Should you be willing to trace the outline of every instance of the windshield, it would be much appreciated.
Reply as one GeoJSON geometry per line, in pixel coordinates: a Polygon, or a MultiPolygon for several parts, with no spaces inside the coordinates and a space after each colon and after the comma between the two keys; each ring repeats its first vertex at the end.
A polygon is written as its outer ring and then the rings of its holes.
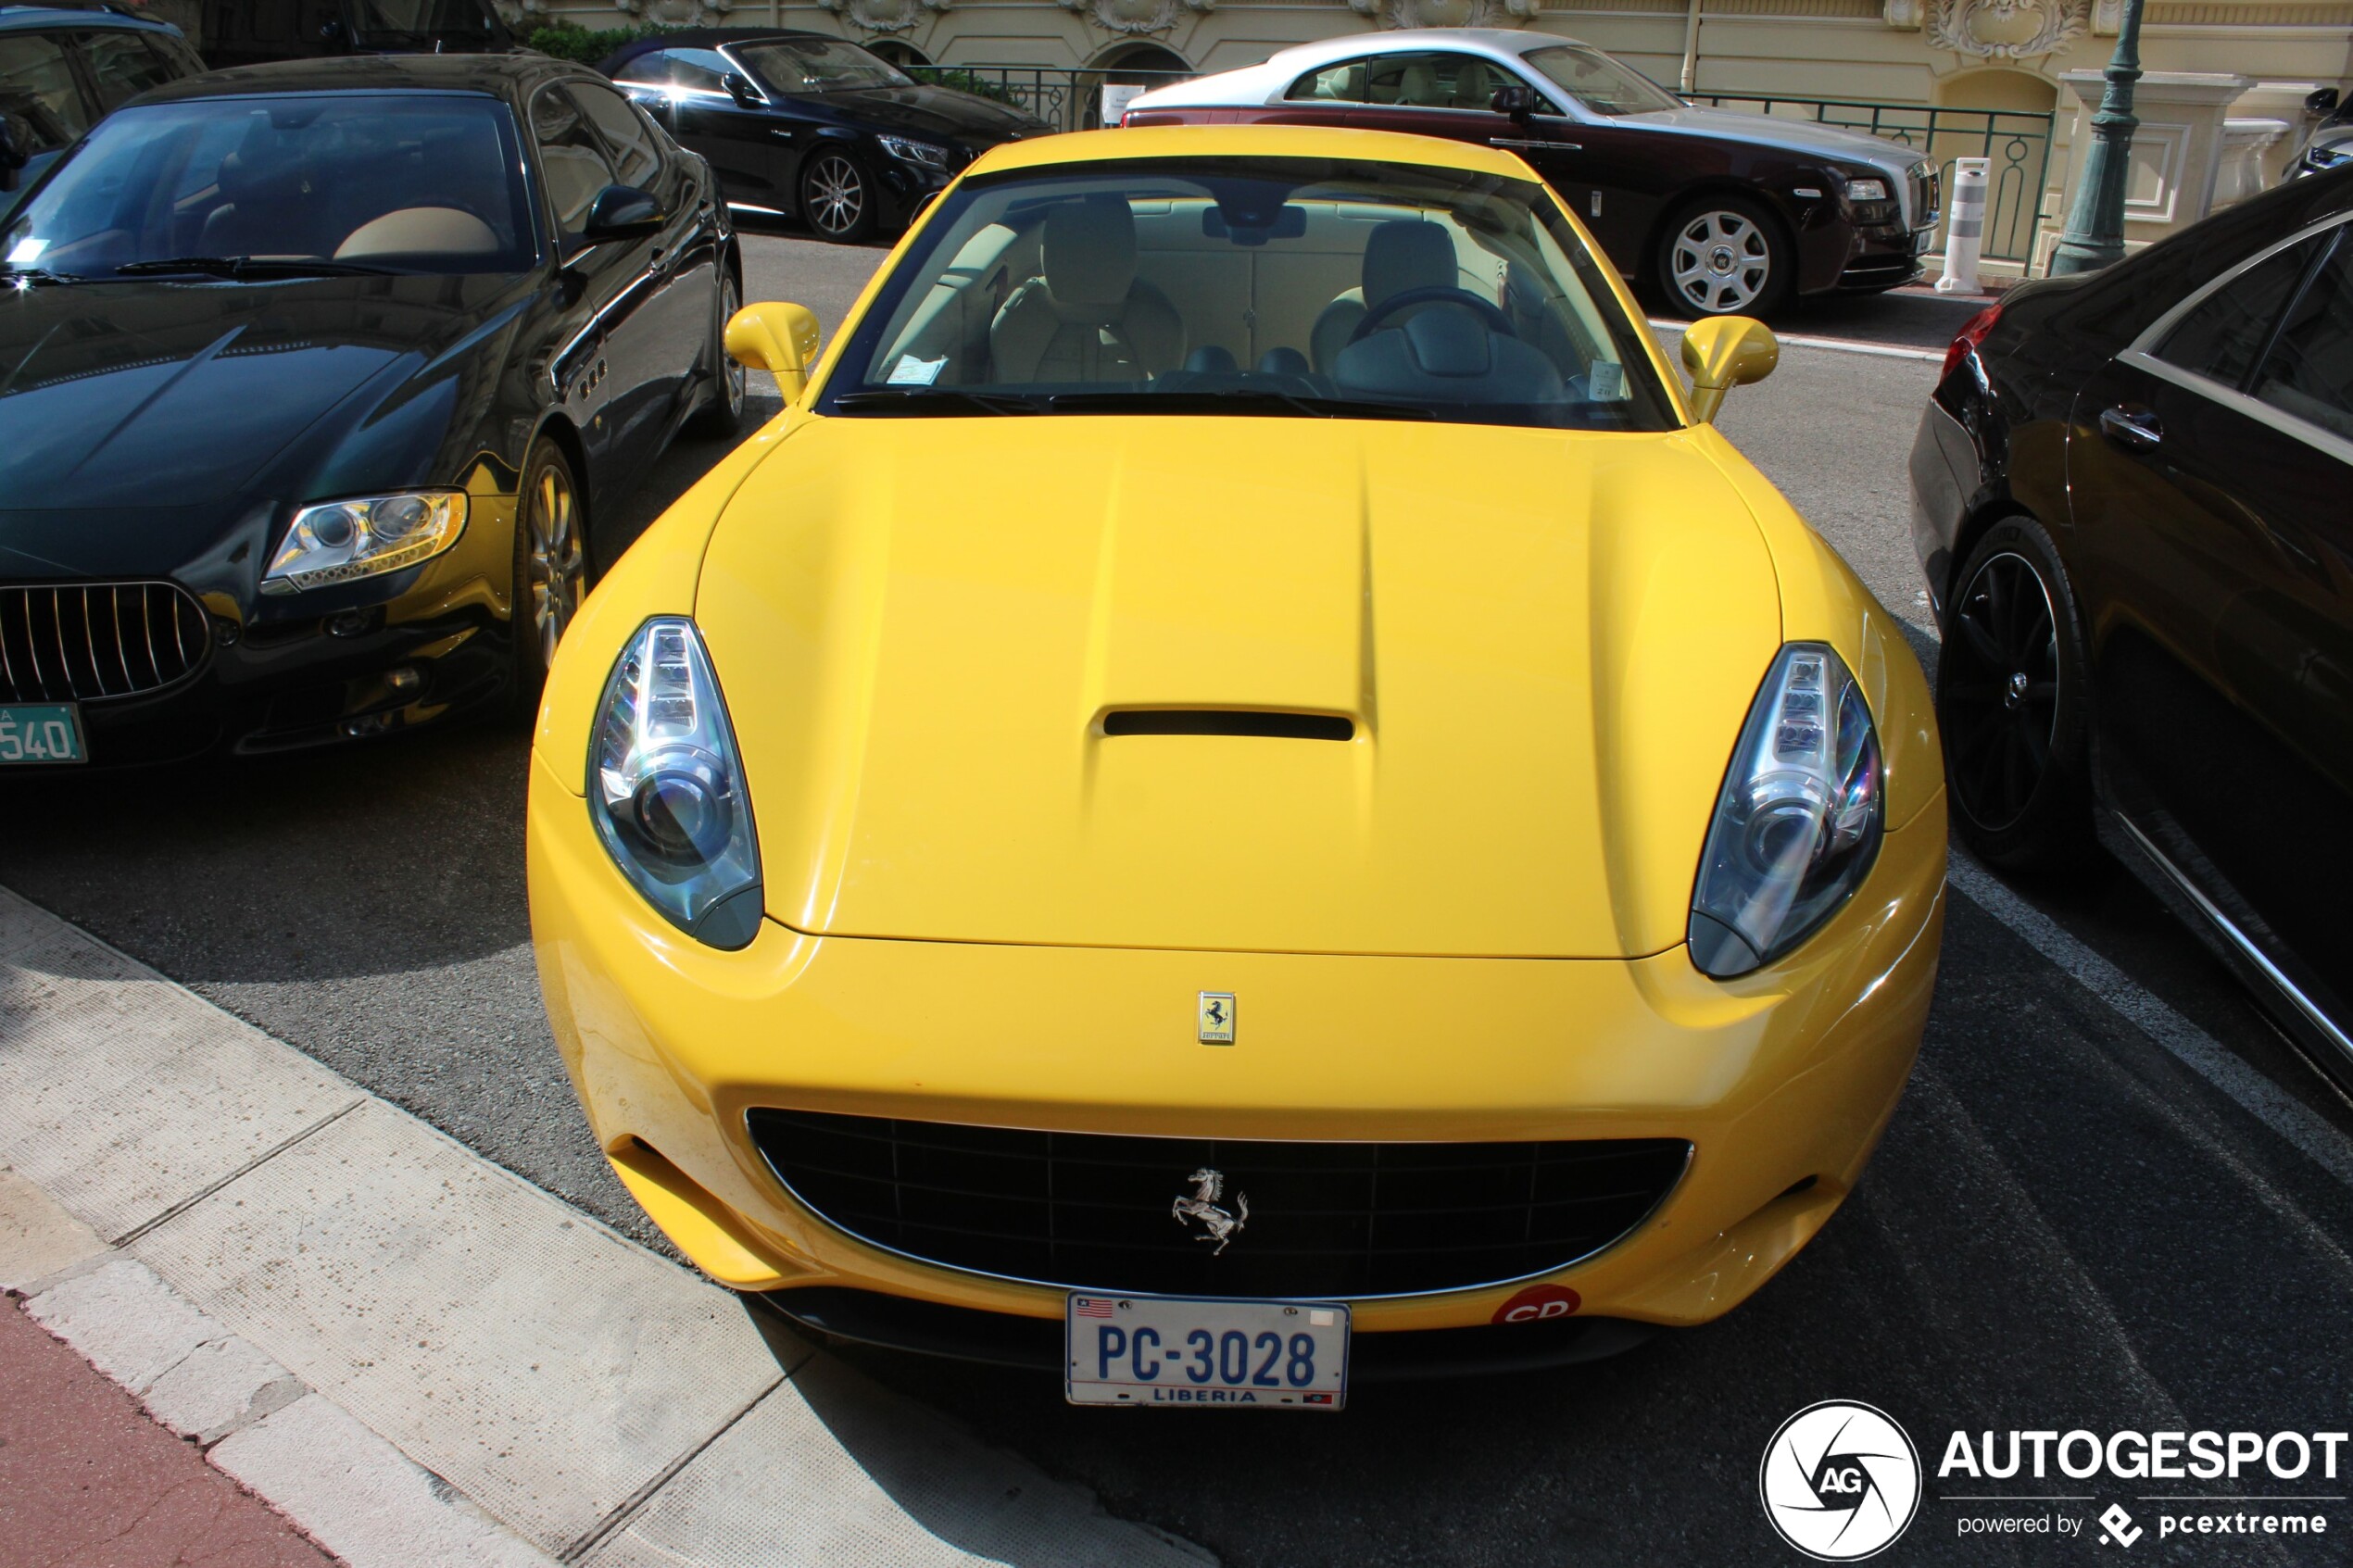
{"type": "Polygon", "coordinates": [[[732,52],[775,90],[786,95],[843,90],[912,85],[912,80],[878,57],[853,44],[822,39],[772,40],[735,46],[732,52]]]}
{"type": "Polygon", "coordinates": [[[1580,45],[1548,45],[1526,52],[1521,57],[1592,112],[1613,117],[1683,107],[1683,102],[1630,68],[1598,50],[1580,45]]]}
{"type": "Polygon", "coordinates": [[[1063,166],[968,182],[952,193],[884,284],[825,386],[824,411],[856,415],[1137,412],[1412,419],[1598,430],[1672,429],[1670,406],[1602,270],[1539,184],[1447,168],[1314,158],[1164,159],[1063,166]]]}
{"type": "Polygon", "coordinates": [[[180,270],[283,275],[291,271],[512,272],[533,266],[537,251],[511,115],[501,103],[473,95],[339,94],[200,100],[127,108],[103,121],[0,232],[0,266],[80,279],[180,270]]]}
{"type": "Polygon", "coordinates": [[[359,41],[364,44],[383,36],[410,42],[439,39],[454,42],[487,43],[494,38],[493,25],[483,0],[347,0],[359,41]]]}

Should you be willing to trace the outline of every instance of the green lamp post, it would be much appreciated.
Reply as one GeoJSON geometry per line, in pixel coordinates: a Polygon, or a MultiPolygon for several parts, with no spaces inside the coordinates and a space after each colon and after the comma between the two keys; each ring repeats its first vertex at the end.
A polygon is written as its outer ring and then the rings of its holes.
{"type": "Polygon", "coordinates": [[[2139,41],[2144,0],[2122,0],[2118,44],[2105,72],[2106,83],[2098,108],[2092,118],[2092,139],[2081,181],[2070,206],[2067,226],[2052,255],[2048,271],[2054,276],[2097,270],[2123,257],[2123,211],[2130,149],[2137,120],[2133,112],[2133,85],[2140,77],[2139,41]]]}

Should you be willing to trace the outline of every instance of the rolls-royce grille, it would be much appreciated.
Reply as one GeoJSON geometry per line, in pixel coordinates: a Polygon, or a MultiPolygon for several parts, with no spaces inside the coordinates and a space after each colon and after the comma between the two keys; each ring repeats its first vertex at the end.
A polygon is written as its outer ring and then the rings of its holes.
{"type": "Polygon", "coordinates": [[[1060,1286],[1139,1293],[1354,1298],[1457,1290],[1552,1271],[1607,1247],[1640,1224],[1677,1183],[1692,1150],[1680,1138],[1480,1143],[1298,1142],[1079,1135],[756,1109],[748,1113],[753,1141],[790,1192],[830,1223],[872,1244],[949,1267],[1060,1286]],[[1214,1215],[1235,1222],[1220,1245],[1214,1215]]]}
{"type": "Polygon", "coordinates": [[[207,612],[186,592],[169,583],[0,585],[0,701],[86,701],[135,695],[172,684],[195,670],[208,645],[207,612]]]}

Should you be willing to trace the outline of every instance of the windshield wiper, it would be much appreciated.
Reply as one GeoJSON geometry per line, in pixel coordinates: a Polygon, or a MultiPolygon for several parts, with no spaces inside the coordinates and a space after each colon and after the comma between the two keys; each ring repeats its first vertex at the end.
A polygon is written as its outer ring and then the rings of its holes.
{"type": "Polygon", "coordinates": [[[68,283],[88,281],[79,275],[55,272],[35,267],[22,266],[0,266],[0,279],[12,279],[29,282],[52,283],[68,283]]]}
{"type": "Polygon", "coordinates": [[[326,259],[274,258],[248,257],[185,257],[128,263],[112,270],[117,276],[165,275],[184,273],[229,278],[365,275],[396,275],[393,270],[366,264],[326,259]]]}
{"type": "Polygon", "coordinates": [[[1269,388],[1234,388],[1224,390],[1130,391],[1056,394],[1048,399],[1055,411],[1121,413],[1164,413],[1285,412],[1316,418],[1365,418],[1428,421],[1435,417],[1430,409],[1411,404],[1290,394],[1269,388]]]}
{"type": "Polygon", "coordinates": [[[834,405],[840,412],[893,415],[925,415],[951,411],[977,411],[999,415],[1034,414],[1042,411],[1037,399],[1021,395],[989,394],[952,388],[872,389],[842,394],[834,399],[834,405]]]}

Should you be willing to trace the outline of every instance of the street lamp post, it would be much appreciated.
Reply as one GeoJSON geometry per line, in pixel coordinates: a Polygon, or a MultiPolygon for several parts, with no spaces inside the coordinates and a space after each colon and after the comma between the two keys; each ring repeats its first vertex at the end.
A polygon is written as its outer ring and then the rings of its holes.
{"type": "Polygon", "coordinates": [[[2123,209],[2131,143],[2138,122],[2133,112],[2133,84],[2141,75],[2138,47],[2144,0],[2122,0],[2118,44],[2105,72],[2106,82],[2099,107],[2092,119],[2092,139],[2080,185],[2072,201],[2066,228],[2052,255],[2048,271],[2054,276],[2097,270],[2123,257],[2123,209]]]}

